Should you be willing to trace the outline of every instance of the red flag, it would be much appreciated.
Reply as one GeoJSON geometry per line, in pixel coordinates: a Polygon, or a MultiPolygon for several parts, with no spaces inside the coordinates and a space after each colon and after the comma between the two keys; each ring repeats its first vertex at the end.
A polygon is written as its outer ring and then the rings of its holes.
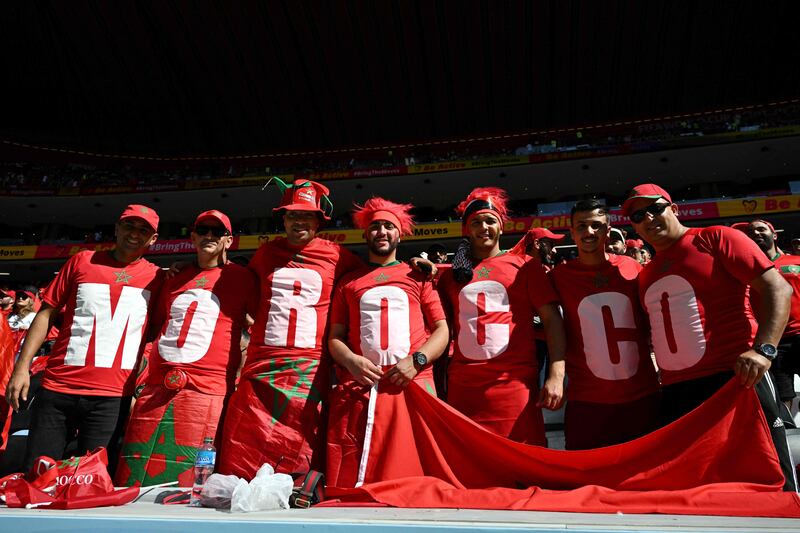
{"type": "Polygon", "coordinates": [[[394,416],[391,424],[375,424],[364,486],[356,489],[329,489],[328,496],[348,503],[371,501],[402,507],[424,507],[518,509],[557,511],[697,514],[800,517],[800,499],[797,494],[781,492],[784,481],[777,456],[755,392],[732,381],[704,404],[671,425],[628,443],[592,450],[567,452],[522,444],[494,435],[437,400],[412,383],[403,393],[407,416],[394,416]]]}

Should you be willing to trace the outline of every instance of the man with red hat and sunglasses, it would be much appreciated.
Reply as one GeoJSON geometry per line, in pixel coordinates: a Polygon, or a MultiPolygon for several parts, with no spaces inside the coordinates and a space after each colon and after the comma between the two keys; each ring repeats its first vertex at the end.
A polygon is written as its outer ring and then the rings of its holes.
{"type": "Polygon", "coordinates": [[[46,337],[56,315],[63,310],[62,326],[48,359],[41,390],[37,396],[26,450],[25,469],[30,468],[36,456],[45,455],[58,459],[62,457],[69,438],[78,432],[78,456],[100,446],[108,447],[119,439],[128,412],[135,379],[134,369],[138,360],[147,318],[148,305],[161,283],[160,268],[141,257],[157,238],[158,216],[151,208],[141,205],[128,205],[115,225],[116,245],[112,251],[83,251],[69,258],[45,291],[42,305],[30,328],[6,391],[6,398],[13,409],[19,409],[21,402],[27,400],[30,364],[46,337]]]}
{"type": "Polygon", "coordinates": [[[323,468],[324,438],[320,401],[328,392],[328,368],[322,356],[324,339],[334,283],[345,273],[363,264],[356,256],[339,245],[317,237],[318,229],[330,219],[329,190],[321,184],[303,179],[288,185],[276,179],[283,192],[281,203],[273,212],[282,216],[287,236],[262,244],[248,266],[257,275],[260,287],[260,297],[251,332],[251,338],[239,386],[228,403],[223,425],[222,446],[218,456],[217,471],[251,479],[263,463],[270,463],[277,471],[288,473],[323,468]]]}
{"type": "Polygon", "coordinates": [[[567,334],[566,369],[569,378],[564,422],[565,444],[566,449],[586,449],[603,447],[631,440],[657,428],[659,402],[659,385],[655,367],[651,362],[647,318],[638,300],[638,276],[642,266],[629,257],[608,252],[606,247],[610,232],[608,209],[598,200],[583,200],[574,205],[571,212],[571,234],[578,251],[578,258],[558,266],[548,273],[561,302],[567,334]]]}
{"type": "MultiPolygon", "coordinates": [[[[137,484],[148,486],[177,480],[181,486],[191,486],[194,481],[193,469],[196,450],[206,437],[217,437],[219,424],[225,401],[233,391],[242,356],[240,346],[242,331],[247,325],[247,314],[255,316],[258,303],[258,285],[255,276],[249,269],[228,261],[226,255],[233,241],[231,224],[228,216],[215,209],[198,214],[189,237],[196,250],[196,261],[165,282],[151,314],[151,329],[156,335],[148,360],[149,365],[144,387],[135,404],[126,432],[116,476],[116,485],[123,486],[137,484]]],[[[217,439],[218,448],[223,444],[217,439]]]]}
{"type": "MultiPolygon", "coordinates": [[[[792,287],[792,293],[789,319],[778,346],[778,354],[769,371],[774,376],[780,400],[789,408],[796,394],[794,387],[794,374],[800,374],[800,257],[783,253],[776,245],[777,236],[773,225],[768,221],[758,219],[745,223],[739,223],[731,226],[744,232],[775,265],[776,269],[792,287]]],[[[754,307],[758,312],[760,303],[760,296],[754,290],[750,297],[754,307]]]]}
{"type": "Polygon", "coordinates": [[[517,253],[504,253],[498,245],[507,216],[505,191],[497,188],[477,188],[458,207],[468,245],[459,247],[451,269],[442,274],[437,288],[453,325],[454,350],[448,373],[447,402],[468,417],[497,434],[519,442],[546,445],[542,408],[559,409],[563,394],[565,338],[562,319],[557,306],[558,299],[539,261],[529,259],[523,246],[517,253]],[[532,323],[536,312],[541,316],[548,344],[550,360],[547,379],[540,391],[532,323]]]}
{"type": "Polygon", "coordinates": [[[701,404],[735,376],[744,387],[755,387],[771,431],[785,477],[785,490],[797,490],[797,482],[772,380],[767,372],[777,354],[776,346],[787,322],[792,289],[776,270],[773,263],[742,232],[723,226],[688,228],[680,223],[677,206],[664,189],[649,182],[633,188],[622,206],[623,214],[629,217],[635,231],[656,250],[656,254],[639,275],[639,299],[649,315],[653,348],[662,379],[662,423],[668,423],[682,416],[701,404]],[[760,313],[756,322],[747,298],[748,285],[761,294],[760,313]]]}
{"type": "Polygon", "coordinates": [[[326,475],[328,484],[337,487],[352,487],[367,482],[398,477],[392,473],[397,465],[370,461],[390,433],[392,446],[413,446],[413,440],[409,439],[409,422],[402,389],[413,382],[434,394],[434,380],[431,363],[442,354],[449,340],[449,331],[437,292],[430,281],[407,264],[397,261],[397,248],[402,237],[414,233],[410,204],[397,204],[381,198],[372,198],[352,213],[355,226],[363,230],[369,253],[369,264],[345,276],[337,287],[332,305],[328,346],[335,363],[337,382],[330,395],[330,403],[326,475]]]}

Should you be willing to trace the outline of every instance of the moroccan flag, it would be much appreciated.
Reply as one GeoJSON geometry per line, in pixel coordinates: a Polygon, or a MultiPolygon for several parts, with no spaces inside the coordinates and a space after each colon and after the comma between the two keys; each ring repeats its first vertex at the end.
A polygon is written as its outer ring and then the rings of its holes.
{"type": "Polygon", "coordinates": [[[202,445],[204,437],[216,437],[217,430],[224,403],[224,396],[209,395],[191,389],[169,390],[162,386],[146,385],[134,406],[127,428],[115,477],[116,484],[120,486],[140,485],[145,487],[178,480],[181,487],[193,485],[193,469],[197,448],[202,445]]]}
{"type": "Polygon", "coordinates": [[[494,435],[411,383],[403,392],[407,415],[394,414],[391,424],[375,423],[364,485],[358,488],[329,488],[328,496],[344,503],[375,502],[398,507],[441,508],[516,509],[548,511],[698,514],[741,516],[800,517],[800,499],[796,493],[781,492],[785,480],[756,393],[732,380],[707,402],[674,423],[629,443],[585,451],[563,451],[522,444],[494,435]]]}
{"type": "Polygon", "coordinates": [[[218,455],[217,471],[223,474],[232,474],[250,480],[264,463],[270,463],[278,473],[302,472],[311,469],[322,470],[321,457],[324,453],[324,421],[321,415],[321,400],[327,389],[327,375],[329,368],[325,362],[315,358],[287,356],[264,360],[253,366],[247,374],[243,375],[238,388],[229,400],[223,425],[221,445],[218,455]]]}

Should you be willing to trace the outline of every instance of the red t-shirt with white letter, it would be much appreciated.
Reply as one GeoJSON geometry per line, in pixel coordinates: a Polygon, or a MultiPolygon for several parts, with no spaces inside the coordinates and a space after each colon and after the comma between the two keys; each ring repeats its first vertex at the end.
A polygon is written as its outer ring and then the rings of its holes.
{"type": "Polygon", "coordinates": [[[128,264],[117,262],[109,252],[82,251],[70,258],[47,288],[42,300],[56,309],[63,309],[63,324],[49,357],[42,384],[46,389],[67,394],[116,397],[132,394],[135,377],[133,371],[137,362],[147,319],[148,304],[156,295],[162,280],[159,268],[143,258],[128,264]]]}
{"type": "Polygon", "coordinates": [[[338,244],[317,237],[302,248],[290,247],[286,239],[280,238],[264,244],[259,248],[248,266],[258,276],[260,284],[260,298],[257,311],[251,331],[251,336],[244,373],[248,372],[262,360],[295,354],[320,359],[334,283],[345,273],[364,265],[356,256],[338,244]]]}
{"type": "Polygon", "coordinates": [[[436,321],[446,319],[437,293],[429,282],[403,262],[394,265],[381,267],[365,267],[344,277],[336,292],[331,309],[331,323],[347,326],[348,336],[348,345],[353,352],[366,357],[376,365],[394,365],[401,359],[418,350],[428,338],[428,333],[436,321]]]}
{"type": "Polygon", "coordinates": [[[734,369],[735,362],[739,355],[751,349],[757,326],[746,292],[749,282],[774,266],[753,241],[740,231],[722,226],[713,226],[706,228],[691,228],[677,241],[665,250],[658,252],[653,260],[644,267],[639,277],[639,299],[649,315],[654,353],[665,385],[694,379],[734,369]]]}
{"type": "Polygon", "coordinates": [[[567,341],[566,358],[566,370],[568,378],[567,399],[571,400],[606,404],[627,403],[658,391],[658,378],[650,357],[647,317],[639,302],[638,293],[638,276],[642,266],[630,257],[610,254],[607,261],[599,265],[587,265],[575,260],[560,265],[548,273],[559,296],[563,309],[567,341]]]}
{"type": "Polygon", "coordinates": [[[171,369],[181,369],[186,372],[189,386],[205,394],[222,395],[232,392],[241,357],[240,340],[246,313],[255,314],[258,299],[257,280],[250,270],[233,262],[217,268],[203,269],[194,265],[186,268],[164,284],[153,316],[154,326],[159,328],[159,335],[153,344],[147,383],[155,385],[163,383],[165,374],[171,369]]]}

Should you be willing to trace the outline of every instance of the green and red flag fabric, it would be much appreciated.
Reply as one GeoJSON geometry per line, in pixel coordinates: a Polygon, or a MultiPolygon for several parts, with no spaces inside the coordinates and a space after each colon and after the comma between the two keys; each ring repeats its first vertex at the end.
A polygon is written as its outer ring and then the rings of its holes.
{"type": "Polygon", "coordinates": [[[782,491],[784,479],[767,423],[754,390],[743,387],[733,380],[698,408],[668,426],[628,443],[585,451],[559,451],[512,441],[486,430],[413,383],[401,392],[407,411],[387,421],[380,421],[381,411],[377,411],[363,486],[356,488],[327,488],[332,505],[375,503],[398,507],[500,509],[605,513],[655,513],[740,516],[800,517],[800,495],[782,491]]]}
{"type": "Polygon", "coordinates": [[[321,394],[327,390],[327,366],[320,370],[321,360],[315,357],[291,357],[287,356],[259,361],[247,375],[243,375],[238,389],[227,405],[217,469],[221,474],[232,474],[250,480],[264,463],[270,463],[277,472],[288,473],[322,468],[321,459],[324,452],[324,421],[321,416],[321,394]]]}
{"type": "Polygon", "coordinates": [[[116,484],[120,486],[140,485],[145,487],[178,480],[180,486],[191,486],[193,482],[193,467],[197,449],[207,436],[215,437],[224,403],[224,395],[209,395],[190,389],[170,390],[160,386],[146,385],[137,401],[128,424],[115,477],[116,484]]]}

